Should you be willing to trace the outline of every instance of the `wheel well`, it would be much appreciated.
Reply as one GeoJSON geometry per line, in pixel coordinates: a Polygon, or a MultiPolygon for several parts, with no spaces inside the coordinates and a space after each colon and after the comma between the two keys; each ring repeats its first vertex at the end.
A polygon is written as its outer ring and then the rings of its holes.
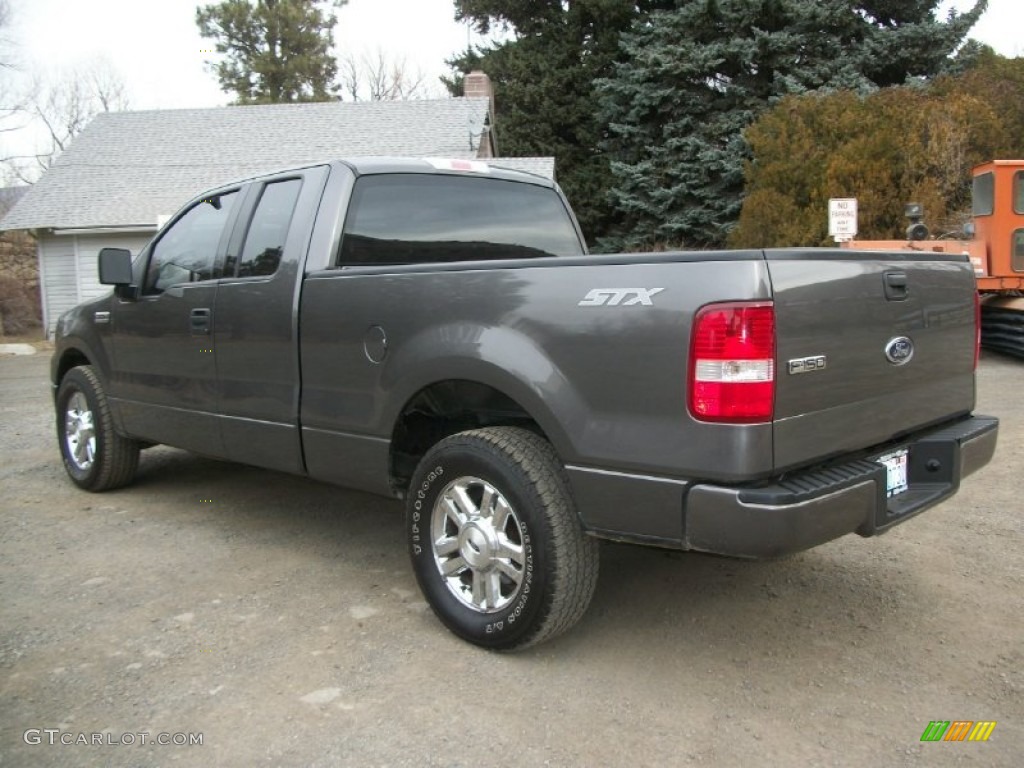
{"type": "Polygon", "coordinates": [[[546,438],[539,426],[526,410],[508,396],[490,386],[467,380],[449,380],[435,383],[421,390],[408,402],[397,420],[392,438],[390,464],[392,485],[399,493],[404,493],[419,462],[431,447],[448,436],[467,430],[491,426],[516,426],[526,428],[546,438]]]}
{"type": "Polygon", "coordinates": [[[75,367],[83,365],[89,365],[90,361],[83,353],[75,349],[68,349],[63,355],[60,360],[56,376],[56,384],[59,385],[68,371],[75,367]]]}

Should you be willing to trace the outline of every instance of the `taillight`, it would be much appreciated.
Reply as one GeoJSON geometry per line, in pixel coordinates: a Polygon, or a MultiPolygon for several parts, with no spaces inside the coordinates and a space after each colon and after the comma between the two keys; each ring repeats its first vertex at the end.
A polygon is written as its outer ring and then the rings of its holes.
{"type": "Polygon", "coordinates": [[[711,304],[699,310],[694,321],[691,342],[689,384],[689,408],[692,415],[700,421],[735,423],[753,423],[771,421],[774,414],[775,384],[775,320],[773,303],[768,302],[711,304]]]}
{"type": "Polygon", "coordinates": [[[979,293],[975,290],[974,295],[975,327],[974,371],[977,369],[980,355],[981,339],[981,310],[979,293]]]}

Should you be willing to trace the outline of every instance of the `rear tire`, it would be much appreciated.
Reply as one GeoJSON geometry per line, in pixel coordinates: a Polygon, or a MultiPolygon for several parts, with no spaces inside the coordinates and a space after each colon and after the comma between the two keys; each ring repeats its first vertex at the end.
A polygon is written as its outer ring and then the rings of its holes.
{"type": "Polygon", "coordinates": [[[407,504],[407,532],[413,569],[425,598],[441,621],[457,636],[485,648],[505,650],[536,644],[566,631],[582,617],[593,595],[598,572],[598,543],[583,532],[576,514],[565,473],[550,443],[537,435],[521,428],[497,427],[464,432],[442,440],[425,455],[413,477],[407,504]]]}
{"type": "Polygon", "coordinates": [[[103,387],[92,366],[79,366],[68,371],[58,389],[56,401],[56,423],[58,440],[65,469],[73,482],[81,488],[90,491],[103,491],[120,487],[132,482],[138,464],[139,444],[118,434],[114,429],[113,420],[103,387]]]}

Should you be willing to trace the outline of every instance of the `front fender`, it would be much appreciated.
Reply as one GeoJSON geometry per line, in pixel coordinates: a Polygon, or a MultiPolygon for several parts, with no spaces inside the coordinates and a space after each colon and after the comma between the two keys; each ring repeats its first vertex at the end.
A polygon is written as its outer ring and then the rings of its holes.
{"type": "Polygon", "coordinates": [[[79,305],[61,315],[58,320],[55,335],[55,346],[50,365],[51,385],[56,389],[67,370],[78,365],[88,364],[93,366],[104,385],[108,382],[111,369],[111,362],[108,345],[96,326],[97,313],[110,312],[110,296],[99,299],[79,305]]]}

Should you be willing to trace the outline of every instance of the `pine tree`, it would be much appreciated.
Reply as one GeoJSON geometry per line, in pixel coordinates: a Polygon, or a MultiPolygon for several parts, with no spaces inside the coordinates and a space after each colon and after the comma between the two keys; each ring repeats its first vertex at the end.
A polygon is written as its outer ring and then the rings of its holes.
{"type": "Polygon", "coordinates": [[[196,8],[196,21],[202,36],[216,41],[216,51],[225,58],[211,65],[223,91],[234,94],[238,104],[326,101],[336,97],[337,62],[330,52],[333,30],[337,20],[332,8],[340,8],[347,0],[224,0],[218,3],[196,8]]]}
{"type": "Polygon", "coordinates": [[[824,89],[846,89],[861,93],[916,78],[929,78],[940,72],[988,3],[982,0],[969,12],[938,21],[933,13],[940,0],[851,2],[847,0],[679,0],[672,9],[652,14],[621,37],[626,60],[599,84],[603,116],[610,134],[605,146],[613,155],[612,203],[624,224],[608,246],[635,248],[657,246],[713,247],[724,243],[739,214],[743,187],[743,165],[749,152],[742,133],[757,116],[786,95],[824,89]]]}
{"type": "Polygon", "coordinates": [[[455,76],[446,81],[453,94],[460,94],[462,74],[480,68],[488,74],[495,89],[497,145],[502,156],[555,155],[558,180],[571,202],[589,241],[603,235],[611,220],[606,191],[611,183],[608,159],[600,149],[604,131],[596,106],[595,80],[610,75],[615,62],[623,57],[618,45],[620,33],[652,8],[672,6],[672,0],[573,0],[455,0],[457,19],[470,22],[478,32],[485,34],[495,27],[513,30],[516,38],[484,49],[470,50],[449,61],[455,76]]]}

